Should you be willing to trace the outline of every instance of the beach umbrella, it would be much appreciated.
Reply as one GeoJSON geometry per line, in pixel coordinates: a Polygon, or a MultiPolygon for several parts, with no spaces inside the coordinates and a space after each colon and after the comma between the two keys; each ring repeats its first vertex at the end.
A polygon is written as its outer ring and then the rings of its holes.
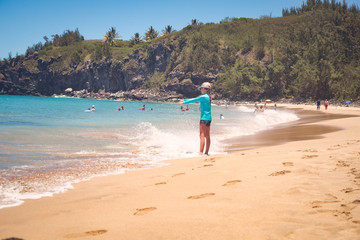
{"type": "Polygon", "coordinates": [[[269,99],[268,98],[265,102],[269,103],[270,102],[272,101],[269,99]]]}
{"type": "Polygon", "coordinates": [[[350,101],[345,101],[341,104],[350,104],[352,102],[350,101]]]}

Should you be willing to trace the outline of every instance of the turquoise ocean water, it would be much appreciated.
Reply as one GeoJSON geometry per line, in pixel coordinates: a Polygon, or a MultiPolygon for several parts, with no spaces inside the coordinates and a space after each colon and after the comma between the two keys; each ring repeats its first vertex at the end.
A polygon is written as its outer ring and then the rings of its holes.
{"type": "MultiPolygon", "coordinates": [[[[85,99],[15,96],[0,96],[0,208],[18,205],[22,203],[24,199],[37,198],[62,192],[72,187],[72,183],[86,180],[96,176],[122,173],[128,170],[161,166],[162,160],[197,156],[199,147],[199,104],[193,104],[189,105],[190,110],[185,112],[180,111],[180,105],[173,103],[123,102],[117,101],[85,99]],[[95,112],[85,111],[93,105],[97,108],[95,112]],[[125,111],[117,111],[120,106],[125,106],[125,111]],[[145,111],[139,110],[144,103],[146,107],[145,111]]],[[[212,146],[210,150],[211,154],[217,154],[224,153],[225,146],[223,140],[228,138],[255,133],[259,131],[271,128],[278,124],[299,119],[293,112],[268,110],[263,114],[255,115],[251,107],[219,106],[213,105],[212,110],[213,121],[211,127],[212,146]],[[219,119],[220,112],[224,115],[225,119],[219,119]]]]}

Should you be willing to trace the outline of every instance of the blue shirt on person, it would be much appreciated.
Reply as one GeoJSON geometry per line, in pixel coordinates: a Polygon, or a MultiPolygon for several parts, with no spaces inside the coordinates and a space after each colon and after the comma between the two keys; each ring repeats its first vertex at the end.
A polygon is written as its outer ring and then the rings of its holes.
{"type": "Polygon", "coordinates": [[[204,94],[196,98],[188,99],[184,99],[184,100],[183,104],[187,104],[196,102],[200,102],[201,114],[200,120],[212,121],[211,112],[211,104],[210,97],[208,94],[204,94]]]}

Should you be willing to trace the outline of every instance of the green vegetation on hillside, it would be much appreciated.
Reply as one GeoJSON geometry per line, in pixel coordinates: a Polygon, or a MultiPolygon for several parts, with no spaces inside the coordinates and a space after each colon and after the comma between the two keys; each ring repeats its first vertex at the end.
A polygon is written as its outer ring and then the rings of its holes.
{"type": "MultiPolygon", "coordinates": [[[[169,81],[166,76],[175,68],[205,75],[210,72],[219,75],[214,83],[214,91],[225,97],[233,99],[284,98],[306,99],[323,98],[343,100],[348,99],[358,99],[360,95],[360,12],[358,7],[354,5],[349,7],[346,2],[340,3],[333,0],[308,0],[300,8],[283,9],[283,17],[278,18],[264,17],[260,19],[234,18],[226,18],[218,24],[212,23],[203,24],[194,18],[182,31],[174,31],[169,24],[162,32],[163,36],[159,37],[155,29],[151,26],[145,34],[145,39],[141,39],[140,34],[136,32],[130,41],[116,39],[118,35],[115,29],[110,29],[106,34],[107,41],[95,40],[86,42],[78,31],[67,31],[60,35],[53,35],[51,41],[45,36],[46,44],[36,44],[27,51],[26,56],[38,52],[40,58],[48,60],[62,55],[61,59],[50,66],[51,71],[67,71],[83,65],[88,61],[99,62],[108,59],[118,63],[137,49],[143,52],[147,72],[154,74],[142,87],[147,88],[158,88],[169,81]],[[165,72],[154,72],[156,58],[153,45],[162,44],[171,50],[171,56],[168,60],[165,72]]],[[[36,63],[30,59],[24,65],[32,72],[37,72],[36,63]]],[[[122,66],[124,70],[135,64],[130,61],[122,66]]]]}

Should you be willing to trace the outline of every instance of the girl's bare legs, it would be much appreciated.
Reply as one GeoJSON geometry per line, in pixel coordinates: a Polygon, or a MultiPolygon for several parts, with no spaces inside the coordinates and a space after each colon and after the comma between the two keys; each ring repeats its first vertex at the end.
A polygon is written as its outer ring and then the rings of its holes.
{"type": "Polygon", "coordinates": [[[210,140],[210,125],[209,127],[202,123],[200,125],[200,154],[203,154],[204,147],[206,141],[206,147],[205,154],[208,154],[210,146],[211,141],[210,140]]]}

